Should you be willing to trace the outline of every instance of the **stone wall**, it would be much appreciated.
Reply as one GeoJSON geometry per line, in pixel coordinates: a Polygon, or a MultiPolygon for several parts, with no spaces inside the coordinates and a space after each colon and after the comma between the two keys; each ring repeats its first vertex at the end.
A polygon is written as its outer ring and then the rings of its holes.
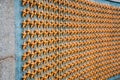
{"type": "Polygon", "coordinates": [[[14,26],[15,28],[14,23],[14,0],[0,0],[0,80],[15,80],[15,58],[14,54],[15,50],[15,46],[14,31],[14,26]]]}
{"type": "MultiPolygon", "coordinates": [[[[0,80],[15,80],[15,44],[17,41],[15,39],[15,27],[16,27],[14,23],[15,23],[14,21],[15,19],[14,14],[15,16],[14,11],[14,1],[18,1],[16,0],[0,0],[0,80]]],[[[119,6],[120,5],[116,3],[114,4],[111,3],[109,4],[114,6],[117,5],[119,6]]],[[[98,0],[102,2],[104,0],[98,0]]],[[[99,1],[97,0],[92,0],[95,1],[99,1]]],[[[107,1],[106,2],[107,4],[107,1]]]]}

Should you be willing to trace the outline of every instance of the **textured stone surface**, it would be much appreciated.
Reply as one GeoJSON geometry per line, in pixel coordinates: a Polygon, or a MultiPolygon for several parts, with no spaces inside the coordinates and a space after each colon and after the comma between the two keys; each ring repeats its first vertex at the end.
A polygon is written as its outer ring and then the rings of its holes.
{"type": "Polygon", "coordinates": [[[13,56],[14,54],[14,47],[15,49],[14,45],[15,41],[14,40],[14,6],[13,8],[14,4],[14,0],[0,0],[0,58],[4,58],[8,56],[13,56]]]}
{"type": "Polygon", "coordinates": [[[8,57],[10,58],[6,58],[0,61],[0,80],[15,80],[15,61],[13,57],[8,57]]]}
{"type": "Polygon", "coordinates": [[[14,51],[15,46],[14,33],[15,26],[14,28],[14,2],[13,4],[14,0],[0,0],[0,80],[15,80],[15,60],[14,55],[15,49],[14,51]]]}

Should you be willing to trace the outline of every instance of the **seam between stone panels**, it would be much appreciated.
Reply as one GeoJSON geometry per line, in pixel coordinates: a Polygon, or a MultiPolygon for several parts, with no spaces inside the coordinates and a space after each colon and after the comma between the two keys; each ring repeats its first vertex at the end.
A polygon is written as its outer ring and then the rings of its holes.
{"type": "Polygon", "coordinates": [[[13,58],[14,60],[14,56],[6,56],[8,57],[0,58],[0,62],[1,62],[7,59],[13,58]]]}

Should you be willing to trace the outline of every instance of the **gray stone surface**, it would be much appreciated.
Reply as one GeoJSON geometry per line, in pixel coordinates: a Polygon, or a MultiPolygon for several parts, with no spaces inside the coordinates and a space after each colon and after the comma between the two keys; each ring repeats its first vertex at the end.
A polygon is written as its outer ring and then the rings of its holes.
{"type": "Polygon", "coordinates": [[[15,80],[15,61],[13,57],[9,57],[11,58],[7,58],[0,61],[0,80],[15,80]]]}
{"type": "Polygon", "coordinates": [[[15,59],[14,55],[15,49],[14,51],[15,47],[15,42],[14,37],[15,37],[14,33],[15,35],[14,31],[15,27],[14,26],[14,0],[0,0],[0,80],[15,80],[15,59]]]}
{"type": "Polygon", "coordinates": [[[8,56],[13,56],[14,54],[14,50],[15,46],[14,45],[15,41],[14,40],[14,6],[13,8],[14,4],[14,0],[0,0],[0,58],[4,58],[8,56]]]}

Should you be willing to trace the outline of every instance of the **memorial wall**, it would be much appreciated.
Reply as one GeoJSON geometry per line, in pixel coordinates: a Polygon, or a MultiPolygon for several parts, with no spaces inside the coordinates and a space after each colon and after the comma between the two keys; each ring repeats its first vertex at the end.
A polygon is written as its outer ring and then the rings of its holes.
{"type": "Polygon", "coordinates": [[[3,7],[0,8],[0,16],[1,16],[0,20],[1,24],[0,29],[0,34],[2,34],[0,37],[0,80],[119,80],[120,78],[120,3],[114,2],[107,0],[12,0],[1,0],[0,3],[3,7]]]}
{"type": "Polygon", "coordinates": [[[87,79],[90,80],[94,80],[99,79],[104,80],[116,75],[120,74],[120,15],[120,8],[115,7],[85,0],[22,0],[22,10],[21,14],[22,18],[21,27],[22,27],[22,31],[21,35],[23,42],[21,45],[23,51],[22,56],[22,78],[24,80],[28,79],[29,80],[34,80],[32,79],[39,80],[83,80],[87,79]]]}

